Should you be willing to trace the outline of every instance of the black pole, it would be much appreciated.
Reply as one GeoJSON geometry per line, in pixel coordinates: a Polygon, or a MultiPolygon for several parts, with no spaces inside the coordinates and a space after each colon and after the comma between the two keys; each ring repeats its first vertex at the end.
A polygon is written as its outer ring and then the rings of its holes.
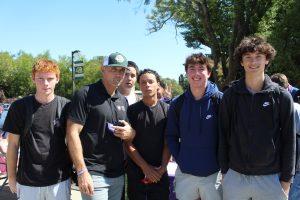
{"type": "Polygon", "coordinates": [[[75,83],[75,75],[74,60],[74,55],[75,53],[79,53],[81,51],[78,50],[74,50],[76,51],[72,51],[71,55],[72,65],[72,95],[74,95],[75,91],[75,86],[76,88],[75,83]]]}
{"type": "Polygon", "coordinates": [[[71,55],[72,69],[72,97],[74,95],[75,89],[74,73],[74,64],[73,59],[74,51],[72,51],[71,55]]]}

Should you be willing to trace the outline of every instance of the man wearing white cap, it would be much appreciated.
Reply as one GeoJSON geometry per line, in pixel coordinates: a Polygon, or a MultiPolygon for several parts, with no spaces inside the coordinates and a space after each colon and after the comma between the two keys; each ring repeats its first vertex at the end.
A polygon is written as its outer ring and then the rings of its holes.
{"type": "Polygon", "coordinates": [[[99,199],[120,200],[124,184],[124,174],[123,163],[124,159],[123,146],[123,141],[134,138],[135,132],[125,120],[127,120],[126,112],[128,104],[124,96],[119,93],[116,89],[120,84],[123,79],[128,63],[126,58],[121,53],[112,53],[104,62],[101,68],[103,78],[97,82],[84,87],[76,92],[72,100],[70,112],[67,125],[67,140],[69,151],[77,172],[79,188],[83,199],[99,199]]]}

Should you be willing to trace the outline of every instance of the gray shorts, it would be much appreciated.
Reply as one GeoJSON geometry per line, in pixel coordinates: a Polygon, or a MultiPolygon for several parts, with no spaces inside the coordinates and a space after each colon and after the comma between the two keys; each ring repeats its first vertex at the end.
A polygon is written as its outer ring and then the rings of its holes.
{"type": "Polygon", "coordinates": [[[175,175],[175,186],[176,198],[180,200],[194,200],[198,199],[205,200],[221,200],[221,187],[220,180],[221,178],[219,173],[216,173],[206,177],[201,177],[188,174],[184,173],[182,173],[178,166],[175,175]]]}
{"type": "Polygon", "coordinates": [[[281,186],[278,174],[264,175],[244,175],[233,170],[229,169],[224,178],[222,182],[223,196],[223,200],[248,200],[251,198],[254,200],[287,200],[288,196],[283,190],[281,186]]]}
{"type": "Polygon", "coordinates": [[[17,195],[19,200],[42,200],[40,199],[47,200],[70,200],[70,179],[61,182],[53,185],[42,187],[24,186],[26,185],[17,184],[17,195]]]}

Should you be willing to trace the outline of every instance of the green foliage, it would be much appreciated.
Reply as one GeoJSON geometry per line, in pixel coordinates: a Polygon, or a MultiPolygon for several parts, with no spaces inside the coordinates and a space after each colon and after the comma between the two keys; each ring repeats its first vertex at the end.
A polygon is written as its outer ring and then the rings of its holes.
{"type": "Polygon", "coordinates": [[[168,78],[164,78],[162,79],[165,84],[169,87],[171,87],[172,96],[174,97],[179,95],[183,93],[183,90],[176,80],[168,78]]]}
{"type": "MultiPolygon", "coordinates": [[[[35,61],[40,58],[45,58],[53,60],[49,52],[47,51],[34,57],[33,56],[22,51],[21,51],[16,55],[12,55],[7,52],[0,52],[0,72],[1,76],[0,83],[0,91],[2,88],[7,98],[22,96],[35,93],[35,89],[34,85],[32,81],[31,74],[32,67],[35,61]]],[[[71,62],[71,58],[66,56],[60,56],[58,60],[56,61],[59,66],[61,72],[60,76],[60,80],[56,87],[55,92],[58,95],[64,96],[68,98],[72,98],[72,81],[71,62]]],[[[99,56],[91,59],[87,60],[83,57],[84,65],[84,78],[75,81],[77,90],[84,86],[96,82],[103,76],[100,70],[100,66],[103,61],[103,56],[99,56]]],[[[173,96],[175,96],[182,93],[182,89],[176,81],[168,78],[164,79],[164,80],[172,89],[173,96]]],[[[136,87],[137,91],[140,88],[136,87]]]]}
{"type": "Polygon", "coordinates": [[[12,96],[19,96],[32,93],[34,91],[33,86],[31,79],[31,74],[32,66],[34,62],[34,58],[33,56],[22,51],[20,51],[17,56],[13,63],[12,69],[10,72],[10,78],[11,76],[10,82],[8,86],[9,90],[7,90],[7,96],[11,97],[12,96]]]}
{"type": "MultiPolygon", "coordinates": [[[[281,0],[282,1],[276,1],[276,8],[274,5],[274,9],[273,13],[268,13],[269,21],[272,21],[271,25],[267,26],[267,28],[261,30],[261,34],[267,36],[269,41],[270,41],[277,51],[277,55],[271,67],[268,71],[269,74],[278,73],[278,72],[286,74],[292,84],[300,86],[300,27],[300,11],[300,1],[296,1],[290,0],[285,1],[281,0]]],[[[266,25],[266,22],[262,23],[266,25]]]]}
{"type": "Polygon", "coordinates": [[[7,90],[9,87],[11,83],[12,77],[13,79],[13,75],[12,71],[14,66],[14,61],[12,56],[7,52],[0,52],[0,69],[1,79],[0,88],[4,89],[2,90],[7,90]]]}
{"type": "MultiPolygon", "coordinates": [[[[34,57],[33,56],[22,51],[21,51],[16,55],[12,55],[7,52],[0,52],[0,72],[1,76],[0,83],[0,89],[3,89],[6,96],[9,97],[13,97],[22,96],[35,93],[35,89],[34,85],[32,81],[31,73],[32,67],[35,61],[40,58],[45,58],[53,60],[51,57],[49,52],[47,51],[34,57]]],[[[67,97],[67,98],[71,98],[72,94],[72,74],[70,69],[71,65],[71,57],[61,56],[56,62],[58,63],[61,73],[60,80],[56,88],[56,94],[67,97]]],[[[95,82],[101,77],[100,68],[100,63],[102,63],[103,57],[96,57],[92,59],[84,62],[84,78],[76,81],[76,89],[80,88],[85,85],[95,82]]]]}
{"type": "Polygon", "coordinates": [[[100,63],[104,62],[103,61],[103,57],[99,56],[101,57],[95,57],[92,59],[88,61],[84,62],[84,78],[77,81],[76,82],[76,88],[78,88],[78,89],[85,85],[87,85],[95,82],[101,78],[102,76],[102,74],[100,70],[100,63]]]}
{"type": "Polygon", "coordinates": [[[61,73],[60,78],[60,80],[57,86],[56,87],[56,94],[67,97],[67,98],[71,98],[72,94],[72,74],[70,69],[71,67],[71,59],[70,57],[62,56],[63,57],[59,57],[58,64],[60,68],[61,73]]]}
{"type": "MultiPolygon", "coordinates": [[[[148,18],[150,24],[149,33],[158,31],[168,22],[172,23],[180,32],[184,38],[188,47],[199,48],[203,45],[210,47],[212,51],[211,57],[214,61],[215,66],[221,65],[222,72],[215,73],[213,78],[217,83],[226,84],[242,75],[238,72],[239,68],[239,63],[234,60],[234,50],[244,36],[259,34],[266,36],[274,45],[278,51],[278,55],[274,63],[273,71],[280,70],[279,66],[291,68],[291,72],[295,69],[299,60],[299,19],[299,1],[293,0],[203,0],[155,0],[153,5],[153,9],[148,18]],[[218,78],[217,74],[222,74],[222,80],[218,78]]],[[[149,4],[150,0],[144,2],[149,4]]],[[[187,87],[183,83],[182,87],[187,87]]]]}
{"type": "Polygon", "coordinates": [[[186,75],[180,74],[179,79],[179,85],[181,86],[182,90],[186,90],[188,87],[189,86],[188,81],[186,75]]]}

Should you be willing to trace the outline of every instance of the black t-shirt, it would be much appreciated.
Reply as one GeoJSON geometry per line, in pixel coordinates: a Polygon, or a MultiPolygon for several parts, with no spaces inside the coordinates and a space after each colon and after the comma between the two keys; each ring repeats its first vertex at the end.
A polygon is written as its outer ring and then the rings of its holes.
{"type": "Polygon", "coordinates": [[[117,91],[112,97],[108,94],[101,80],[96,83],[87,86],[76,92],[72,100],[70,111],[69,119],[74,122],[83,125],[83,128],[80,137],[83,149],[83,154],[86,166],[91,174],[95,174],[104,175],[108,177],[117,177],[124,174],[123,164],[124,158],[123,144],[121,139],[113,135],[113,132],[108,129],[108,123],[114,124],[119,120],[127,120],[126,112],[127,110],[128,104],[124,96],[123,96],[117,91]]]}
{"type": "MultiPolygon", "coordinates": [[[[136,131],[136,135],[133,141],[134,146],[135,146],[139,153],[147,163],[153,166],[160,166],[162,161],[162,156],[165,138],[165,130],[167,119],[167,114],[168,104],[159,100],[156,105],[152,107],[150,107],[144,104],[142,100],[128,107],[128,115],[129,121],[132,126],[136,131]]],[[[135,165],[131,159],[129,157],[129,163],[135,165]]]]}
{"type": "Polygon", "coordinates": [[[28,96],[13,103],[10,108],[3,127],[3,130],[20,136],[20,154],[17,175],[17,180],[20,184],[30,186],[49,186],[65,180],[70,176],[71,163],[65,142],[65,128],[68,105],[64,105],[59,119],[57,111],[58,101],[57,95],[51,102],[45,104],[41,104],[32,96],[28,96]],[[24,134],[26,120],[27,106],[25,98],[30,98],[30,102],[33,104],[32,124],[28,132],[24,134]]]}

